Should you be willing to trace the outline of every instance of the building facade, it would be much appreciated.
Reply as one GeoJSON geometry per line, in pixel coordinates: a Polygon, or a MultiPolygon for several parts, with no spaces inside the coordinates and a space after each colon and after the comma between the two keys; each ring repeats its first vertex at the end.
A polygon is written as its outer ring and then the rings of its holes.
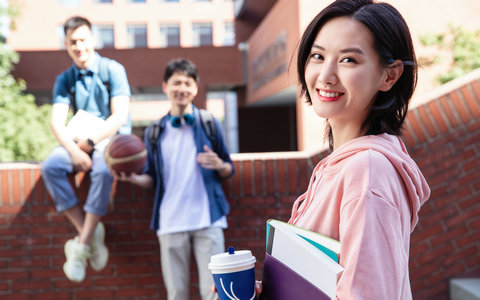
{"type": "MultiPolygon", "coordinates": [[[[274,148],[304,150],[309,151],[273,153],[240,153],[231,155],[237,171],[236,175],[224,183],[224,190],[232,206],[225,242],[239,249],[250,249],[256,258],[256,279],[261,280],[265,247],[265,223],[268,218],[286,220],[290,217],[292,203],[307,188],[312,169],[329,152],[311,148],[321,147],[321,129],[311,109],[296,97],[295,48],[302,29],[320,7],[331,1],[311,0],[238,0],[233,2],[236,43],[232,46],[100,49],[101,53],[122,62],[126,67],[133,93],[132,112],[137,118],[137,124],[142,124],[161,114],[160,100],[137,100],[139,96],[162,94],[160,89],[163,67],[168,60],[180,56],[189,58],[196,62],[200,71],[200,94],[195,103],[203,108],[209,103],[208,94],[224,94],[225,103],[236,102],[233,116],[225,116],[225,120],[238,117],[238,138],[240,152],[263,151],[274,148]]],[[[449,280],[456,278],[479,279],[480,273],[480,70],[437,88],[427,80],[445,69],[439,62],[429,74],[428,66],[420,66],[419,85],[405,122],[405,143],[409,152],[422,170],[432,190],[430,199],[421,209],[417,226],[411,237],[410,258],[410,279],[414,300],[453,299],[449,280]]],[[[73,284],[65,278],[61,268],[64,261],[63,244],[73,231],[65,217],[56,212],[42,182],[39,164],[35,163],[0,164],[0,230],[2,234],[0,261],[0,299],[76,299],[80,298],[125,299],[166,299],[158,253],[158,242],[155,234],[149,231],[152,192],[121,182],[116,188],[114,212],[106,220],[107,229],[112,233],[107,243],[111,253],[111,265],[101,273],[91,273],[84,285],[73,284]]],[[[391,0],[404,15],[417,43],[420,33],[443,31],[451,22],[469,28],[480,28],[480,6],[478,0],[391,0]]],[[[15,69],[15,75],[27,81],[29,91],[41,98],[49,99],[55,75],[72,63],[63,49],[19,50],[22,59],[15,69]]],[[[73,181],[84,199],[88,179],[81,176],[73,181]]],[[[191,276],[193,300],[199,300],[196,275],[193,271],[191,276]]],[[[432,50],[416,47],[417,56],[430,55],[432,50]]],[[[50,36],[53,32],[42,32],[31,29],[32,34],[50,36]]],[[[10,40],[17,33],[12,30],[10,40]]],[[[32,0],[23,2],[48,2],[32,0]]]]}
{"type": "MultiPolygon", "coordinates": [[[[42,103],[49,102],[55,76],[71,63],[62,47],[61,25],[65,19],[74,14],[86,15],[91,20],[99,37],[99,52],[120,61],[126,68],[132,90],[132,117],[141,134],[144,125],[168,111],[168,106],[161,90],[161,79],[164,66],[171,59],[179,56],[191,59],[198,65],[200,74],[200,91],[195,103],[198,107],[206,107],[223,120],[228,142],[232,152],[296,151],[323,147],[323,123],[297,94],[295,51],[303,30],[316,13],[332,1],[314,0],[169,0],[25,0],[20,2],[22,15],[16,20],[16,29],[11,31],[7,40],[9,45],[20,52],[21,59],[14,72],[15,76],[25,79],[28,90],[42,103]]],[[[460,0],[455,2],[444,0],[433,1],[389,0],[404,16],[411,29],[418,56],[426,54],[419,41],[421,34],[446,30],[451,23],[469,28],[480,28],[480,4],[474,0],[460,0]]],[[[443,68],[420,65],[419,85],[411,106],[419,105],[417,98],[434,87],[431,70],[442,73],[443,68]]]]}
{"type": "Polygon", "coordinates": [[[99,0],[45,0],[41,1],[28,0],[13,2],[20,8],[20,15],[16,23],[16,27],[9,36],[8,43],[16,50],[58,50],[63,49],[63,22],[72,15],[79,15],[84,16],[91,20],[98,40],[97,48],[113,48],[118,49],[141,48],[189,47],[210,46],[230,46],[235,44],[233,4],[233,0],[99,0]]]}

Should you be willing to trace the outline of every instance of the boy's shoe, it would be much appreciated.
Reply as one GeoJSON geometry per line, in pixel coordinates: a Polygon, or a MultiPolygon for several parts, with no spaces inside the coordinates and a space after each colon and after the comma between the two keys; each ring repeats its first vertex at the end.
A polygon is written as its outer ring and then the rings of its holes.
{"type": "Polygon", "coordinates": [[[104,243],[105,233],[105,228],[103,223],[99,222],[94,232],[90,245],[91,251],[91,255],[89,259],[90,265],[95,271],[99,271],[103,270],[106,266],[108,261],[109,256],[109,252],[107,248],[104,243]]]}
{"type": "Polygon", "coordinates": [[[78,237],[67,241],[64,247],[65,255],[67,259],[63,266],[64,273],[69,280],[75,282],[80,282],[84,280],[86,272],[87,260],[90,255],[90,247],[87,245],[78,243],[78,237]]]}

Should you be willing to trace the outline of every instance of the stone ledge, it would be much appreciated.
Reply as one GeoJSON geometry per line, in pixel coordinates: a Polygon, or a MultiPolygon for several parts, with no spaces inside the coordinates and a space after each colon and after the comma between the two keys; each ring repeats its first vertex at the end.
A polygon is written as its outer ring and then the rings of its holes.
{"type": "Polygon", "coordinates": [[[480,300],[480,278],[457,278],[450,280],[450,300],[480,300]]]}

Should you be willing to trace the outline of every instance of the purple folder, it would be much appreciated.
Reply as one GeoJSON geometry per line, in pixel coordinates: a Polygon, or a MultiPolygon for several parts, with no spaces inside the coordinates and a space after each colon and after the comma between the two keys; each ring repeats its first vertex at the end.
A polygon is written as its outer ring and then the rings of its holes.
{"type": "Polygon", "coordinates": [[[266,254],[264,264],[263,277],[262,281],[263,285],[262,294],[261,293],[262,299],[269,300],[290,300],[295,299],[304,300],[331,300],[328,296],[317,287],[274,257],[267,253],[266,254]]]}

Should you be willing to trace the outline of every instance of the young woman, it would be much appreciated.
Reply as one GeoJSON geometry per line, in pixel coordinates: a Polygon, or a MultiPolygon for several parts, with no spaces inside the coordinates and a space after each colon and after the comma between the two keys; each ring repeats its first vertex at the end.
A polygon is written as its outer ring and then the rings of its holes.
{"type": "MultiPolygon", "coordinates": [[[[417,65],[409,29],[399,12],[391,5],[370,0],[340,0],[332,3],[318,14],[304,31],[299,48],[297,68],[301,91],[318,116],[327,120],[326,136],[332,152],[317,165],[313,172],[307,191],[295,201],[289,223],[326,235],[342,242],[339,263],[345,268],[337,283],[336,299],[374,299],[405,300],[412,299],[408,267],[410,236],[417,222],[419,208],[429,198],[430,190],[420,170],[408,154],[405,146],[399,136],[417,80],[417,65]]],[[[257,292],[261,292],[261,286],[257,286],[257,292]]]]}
{"type": "Polygon", "coordinates": [[[409,29],[399,12],[387,3],[376,3],[371,0],[343,0],[334,2],[319,13],[305,30],[299,48],[297,69],[302,93],[317,115],[327,121],[326,133],[332,152],[316,166],[306,192],[295,201],[289,223],[329,236],[341,242],[340,264],[345,268],[337,285],[337,299],[412,299],[408,268],[410,236],[418,220],[417,214],[421,206],[429,197],[430,190],[420,170],[408,154],[405,146],[399,136],[417,80],[417,65],[409,29]]]}

